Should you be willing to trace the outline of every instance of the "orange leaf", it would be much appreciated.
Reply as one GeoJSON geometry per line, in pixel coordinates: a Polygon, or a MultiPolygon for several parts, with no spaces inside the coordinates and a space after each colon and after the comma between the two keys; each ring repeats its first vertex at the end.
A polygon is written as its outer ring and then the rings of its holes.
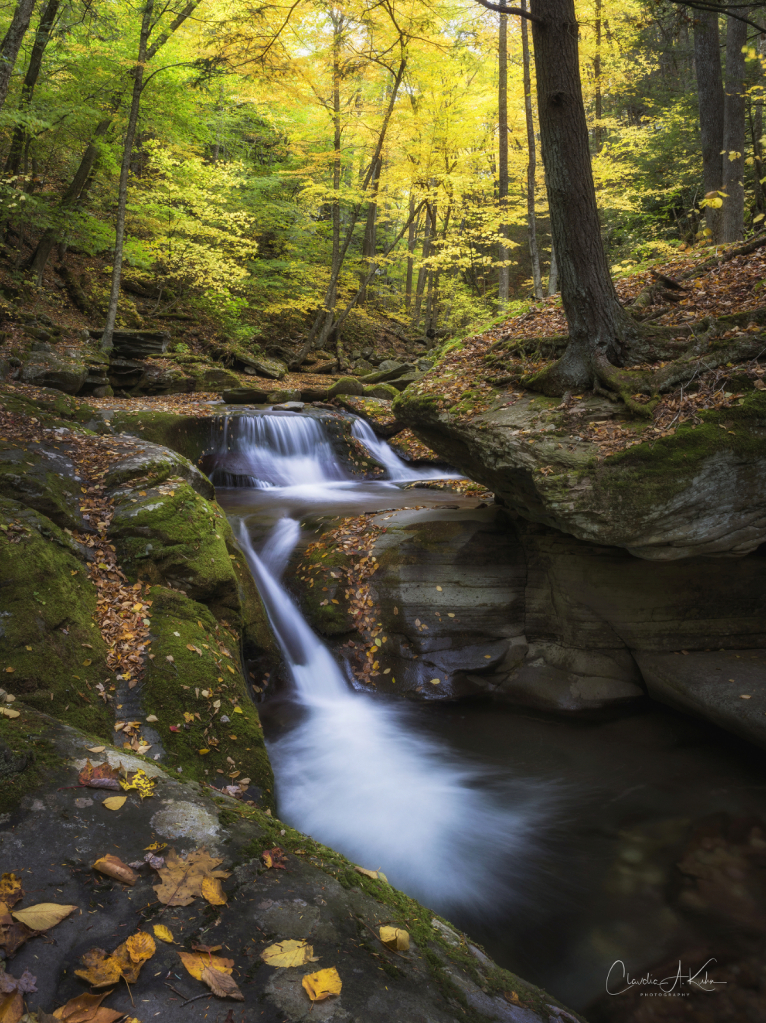
{"type": "Polygon", "coordinates": [[[15,874],[11,873],[4,873],[0,879],[0,900],[6,907],[11,907],[22,898],[24,894],[21,880],[17,878],[15,874]]]}
{"type": "Polygon", "coordinates": [[[107,854],[92,864],[94,869],[116,880],[129,885],[135,884],[139,880],[139,875],[130,867],[117,857],[112,854],[107,854]]]}
{"type": "Polygon", "coordinates": [[[187,972],[196,979],[201,980],[204,972],[207,968],[231,975],[235,961],[220,957],[216,957],[209,954],[187,953],[179,951],[179,955],[187,972]]]}
{"type": "Polygon", "coordinates": [[[0,1003],[0,1023],[19,1023],[24,1013],[24,1006],[22,994],[17,991],[13,993],[6,995],[0,1003]]]}
{"type": "Polygon", "coordinates": [[[218,878],[212,877],[204,877],[201,884],[201,888],[202,896],[212,905],[225,905],[227,902],[227,897],[222,888],[221,882],[218,878]]]}
{"type": "Polygon", "coordinates": [[[113,767],[107,762],[93,766],[88,758],[85,766],[78,775],[79,784],[88,787],[112,789],[119,791],[120,787],[119,778],[120,774],[119,769],[113,767]]]}

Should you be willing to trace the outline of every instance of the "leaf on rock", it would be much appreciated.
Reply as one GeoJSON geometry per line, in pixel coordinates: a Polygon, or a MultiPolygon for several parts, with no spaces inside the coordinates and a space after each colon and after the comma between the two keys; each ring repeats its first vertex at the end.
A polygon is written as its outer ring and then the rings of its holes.
{"type": "Polygon", "coordinates": [[[304,940],[296,940],[290,939],[271,945],[261,953],[262,960],[271,966],[283,968],[301,966],[308,962],[317,962],[319,957],[313,957],[313,947],[304,940]]]}
{"type": "Polygon", "coordinates": [[[104,800],[102,805],[106,808],[113,811],[120,810],[128,798],[125,796],[112,796],[114,797],[109,797],[104,800]]]}
{"type": "Polygon", "coordinates": [[[381,870],[370,870],[358,866],[354,866],[354,870],[360,874],[375,880],[381,880],[387,883],[387,877],[381,870]]]}
{"type": "Polygon", "coordinates": [[[244,1001],[244,997],[233,978],[228,974],[206,966],[202,972],[201,979],[211,990],[215,995],[222,998],[229,997],[238,1000],[244,1001]]]}
{"type": "Polygon", "coordinates": [[[75,971],[75,975],[80,977],[92,986],[96,988],[111,986],[118,983],[123,974],[120,962],[113,956],[98,948],[93,948],[84,954],[81,958],[84,968],[75,971]]]}
{"type": "Polygon", "coordinates": [[[227,902],[227,897],[222,888],[221,882],[217,877],[203,877],[201,885],[201,891],[202,895],[210,905],[225,905],[227,902]]]}
{"type": "Polygon", "coordinates": [[[11,915],[18,921],[24,924],[34,931],[45,931],[57,925],[77,909],[77,905],[65,905],[50,903],[41,903],[17,911],[13,911],[11,915]]]}
{"type": "Polygon", "coordinates": [[[105,746],[101,745],[102,746],[97,746],[88,748],[89,752],[93,752],[95,754],[99,754],[105,751],[105,746]]]}
{"type": "Polygon", "coordinates": [[[13,955],[19,947],[25,943],[36,932],[24,924],[13,919],[8,908],[4,903],[0,903],[0,949],[9,957],[13,955]]]}
{"type": "Polygon", "coordinates": [[[184,861],[173,848],[167,854],[165,866],[158,871],[163,883],[154,889],[160,902],[170,906],[185,906],[190,904],[195,897],[202,896],[202,882],[205,877],[225,879],[231,876],[229,872],[215,869],[223,861],[212,857],[203,849],[190,852],[184,861]]]}
{"type": "Polygon", "coordinates": [[[124,1013],[114,1010],[101,1007],[101,1003],[112,991],[97,994],[89,993],[81,994],[69,1000],[66,1004],[55,1010],[52,1018],[70,1023],[110,1023],[114,1020],[121,1018],[124,1013]]]}
{"type": "Polygon", "coordinates": [[[282,869],[286,869],[286,855],[282,849],[278,846],[263,851],[261,856],[267,868],[282,869]]]}
{"type": "Polygon", "coordinates": [[[80,772],[78,780],[80,785],[88,787],[112,789],[118,791],[120,790],[119,769],[113,767],[107,762],[94,766],[88,758],[85,766],[80,772]]]}
{"type": "Polygon", "coordinates": [[[4,968],[0,972],[0,992],[4,995],[10,994],[18,991],[25,994],[37,992],[36,983],[37,978],[25,969],[20,978],[16,978],[6,972],[4,968]]]}
{"type": "Polygon", "coordinates": [[[405,930],[389,926],[381,926],[379,929],[379,935],[382,942],[389,948],[399,951],[407,951],[409,948],[409,933],[405,930]]]}
{"type": "Polygon", "coordinates": [[[129,780],[120,780],[121,787],[125,790],[129,790],[134,789],[138,791],[142,799],[152,796],[156,779],[151,779],[144,771],[139,769],[129,780]]]}
{"type": "Polygon", "coordinates": [[[320,1001],[332,996],[340,994],[342,987],[342,981],[337,971],[333,966],[303,977],[302,984],[312,1002],[320,1001]]]}
{"type": "Polygon", "coordinates": [[[11,907],[22,898],[24,894],[21,880],[12,873],[4,873],[0,879],[0,902],[7,907],[11,907]]]}
{"type": "Polygon", "coordinates": [[[201,980],[205,969],[211,969],[226,974],[231,974],[234,965],[234,961],[226,958],[213,956],[208,953],[189,953],[178,951],[179,955],[187,972],[196,979],[201,980]]]}
{"type": "Polygon", "coordinates": [[[124,944],[132,962],[140,964],[149,959],[153,956],[156,950],[156,946],[153,938],[146,932],[139,931],[128,938],[124,944]]]}
{"type": "Polygon", "coordinates": [[[4,997],[0,1004],[0,1023],[19,1023],[24,1013],[24,1004],[22,994],[18,991],[4,997]]]}
{"type": "Polygon", "coordinates": [[[164,942],[169,943],[174,943],[174,938],[171,930],[165,925],[160,924],[152,926],[155,936],[164,942]]]}
{"type": "Polygon", "coordinates": [[[93,869],[125,884],[132,885],[138,881],[139,875],[130,867],[117,857],[112,854],[107,854],[93,863],[93,869]]]}

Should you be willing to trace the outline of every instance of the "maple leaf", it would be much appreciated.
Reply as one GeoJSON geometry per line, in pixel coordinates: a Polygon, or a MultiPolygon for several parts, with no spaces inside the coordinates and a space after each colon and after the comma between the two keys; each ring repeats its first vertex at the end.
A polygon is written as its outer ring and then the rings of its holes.
{"type": "Polygon", "coordinates": [[[112,789],[119,791],[120,787],[120,769],[113,767],[107,762],[94,766],[88,758],[85,766],[80,772],[78,779],[80,785],[88,787],[112,789]]]}
{"type": "Polygon", "coordinates": [[[4,873],[0,879],[0,901],[7,907],[11,907],[22,898],[24,894],[21,880],[12,873],[4,873]]]}
{"type": "Polygon", "coordinates": [[[205,877],[225,879],[231,875],[228,871],[215,870],[223,860],[213,858],[203,849],[190,852],[184,861],[173,848],[167,854],[165,866],[158,870],[163,883],[154,889],[160,902],[170,906],[187,906],[196,898],[203,895],[202,882],[205,877]]]}

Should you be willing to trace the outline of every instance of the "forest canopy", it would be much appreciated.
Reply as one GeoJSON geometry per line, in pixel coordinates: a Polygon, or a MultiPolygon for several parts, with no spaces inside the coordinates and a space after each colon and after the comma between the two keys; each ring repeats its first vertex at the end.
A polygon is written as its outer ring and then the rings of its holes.
{"type": "MultiPolygon", "coordinates": [[[[20,33],[0,117],[3,240],[19,281],[43,283],[60,267],[69,295],[104,317],[108,314],[115,239],[124,223],[117,323],[138,322],[125,289],[151,290],[159,310],[209,317],[235,346],[280,337],[321,346],[341,335],[346,316],[394,318],[426,337],[453,335],[557,290],[544,169],[540,163],[535,76],[523,19],[488,10],[471,0],[359,0],[258,5],[243,0],[141,3],[124,0],[27,0],[2,5],[3,59],[20,33]],[[87,289],[67,265],[74,256],[87,289]]],[[[664,254],[717,240],[716,210],[732,208],[731,175],[744,182],[737,238],[752,232],[764,218],[761,155],[764,39],[752,25],[664,0],[585,0],[576,4],[580,74],[602,236],[613,275],[618,276],[664,254]],[[732,74],[741,84],[734,136],[718,147],[718,182],[703,149],[720,144],[697,110],[716,108],[699,77],[706,31],[729,95],[732,74]]]]}

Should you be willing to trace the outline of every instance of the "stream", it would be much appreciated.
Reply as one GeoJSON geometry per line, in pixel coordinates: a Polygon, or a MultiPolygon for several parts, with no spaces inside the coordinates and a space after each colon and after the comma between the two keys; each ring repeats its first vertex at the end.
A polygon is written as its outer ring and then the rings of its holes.
{"type": "Polygon", "coordinates": [[[575,1008],[584,1009],[602,995],[607,969],[616,958],[638,968],[652,965],[685,940],[684,924],[666,896],[689,823],[714,813],[763,815],[766,786],[761,754],[714,728],[654,704],[598,720],[555,718],[479,700],[451,703],[403,701],[365,691],[306,622],[283,578],[305,528],[315,528],[318,519],[419,506],[453,510],[477,505],[451,491],[402,489],[411,481],[444,477],[443,471],[410,467],[360,419],[352,432],[385,468],[385,478],[361,481],[348,473],[321,421],[306,415],[265,411],[224,420],[211,477],[251,568],[280,647],[290,684],[288,694],[267,690],[265,712],[270,701],[289,701],[288,725],[263,722],[276,780],[279,817],[368,869],[381,869],[390,882],[466,929],[502,965],[543,986],[575,1008]]]}

